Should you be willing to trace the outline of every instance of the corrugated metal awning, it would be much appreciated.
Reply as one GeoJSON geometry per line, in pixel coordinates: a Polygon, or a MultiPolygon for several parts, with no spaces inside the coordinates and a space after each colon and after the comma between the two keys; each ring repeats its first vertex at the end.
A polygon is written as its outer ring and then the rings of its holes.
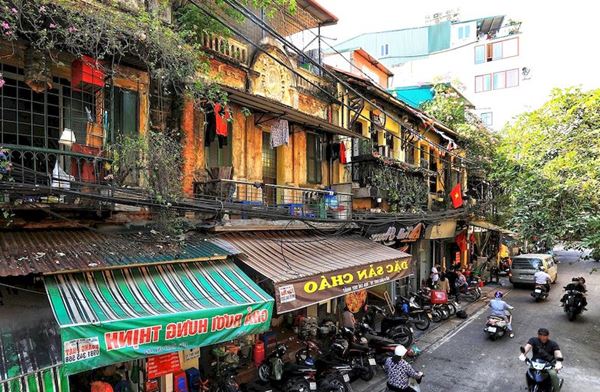
{"type": "Polygon", "coordinates": [[[197,235],[192,235],[181,241],[166,241],[164,236],[159,235],[132,233],[104,233],[88,230],[45,230],[41,231],[12,231],[0,232],[0,276],[23,276],[31,274],[42,274],[100,269],[121,268],[130,265],[156,264],[176,262],[215,260],[225,259],[230,253],[197,235]]]}
{"type": "Polygon", "coordinates": [[[347,293],[390,282],[408,274],[410,255],[359,236],[317,236],[309,232],[244,232],[240,233],[228,233],[211,240],[232,253],[238,253],[237,258],[242,262],[274,283],[278,313],[290,311],[318,302],[341,296],[347,293]]]}

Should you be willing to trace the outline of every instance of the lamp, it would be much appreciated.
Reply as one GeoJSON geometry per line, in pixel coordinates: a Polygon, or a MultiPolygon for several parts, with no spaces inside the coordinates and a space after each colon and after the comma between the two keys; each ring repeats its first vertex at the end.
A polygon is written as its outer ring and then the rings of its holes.
{"type": "Polygon", "coordinates": [[[74,132],[70,129],[68,128],[64,128],[59,140],[59,144],[71,147],[73,143],[76,143],[76,140],[74,132]]]}

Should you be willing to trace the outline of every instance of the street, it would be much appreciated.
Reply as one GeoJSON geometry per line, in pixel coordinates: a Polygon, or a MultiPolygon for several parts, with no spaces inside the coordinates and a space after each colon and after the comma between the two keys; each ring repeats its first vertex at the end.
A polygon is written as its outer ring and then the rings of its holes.
{"type": "Polygon", "coordinates": [[[506,301],[515,307],[513,327],[516,335],[514,339],[505,338],[495,342],[488,340],[482,330],[488,311],[484,308],[444,339],[430,347],[415,363],[415,367],[424,372],[426,376],[422,384],[422,392],[453,391],[516,391],[525,389],[525,377],[526,365],[518,360],[519,346],[525,344],[530,337],[535,336],[538,328],[545,327],[550,330],[551,338],[557,341],[565,357],[564,368],[560,375],[566,379],[562,391],[600,391],[600,370],[597,359],[600,354],[600,344],[597,339],[600,328],[600,305],[596,299],[600,294],[600,275],[597,271],[590,276],[590,271],[599,264],[591,262],[577,262],[579,255],[575,252],[562,252],[558,254],[560,262],[559,268],[559,282],[553,286],[550,296],[547,301],[540,303],[533,302],[528,289],[514,289],[506,297],[506,301]],[[562,286],[574,276],[585,276],[587,281],[589,305],[583,317],[578,317],[575,322],[569,322],[561,308],[559,300],[562,294],[562,286]]]}

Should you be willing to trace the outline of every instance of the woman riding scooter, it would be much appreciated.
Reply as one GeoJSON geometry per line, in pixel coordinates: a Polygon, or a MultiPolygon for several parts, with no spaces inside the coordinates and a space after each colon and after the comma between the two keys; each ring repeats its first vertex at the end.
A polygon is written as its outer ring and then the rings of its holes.
{"type": "Polygon", "coordinates": [[[512,317],[509,310],[515,309],[507,303],[502,299],[504,294],[500,291],[495,291],[495,298],[489,302],[489,306],[491,309],[491,315],[503,318],[507,323],[507,328],[510,334],[510,338],[514,338],[514,334],[512,328],[512,317]]]}
{"type": "Polygon", "coordinates": [[[403,359],[407,352],[407,350],[403,345],[398,345],[394,352],[394,356],[387,358],[384,364],[384,369],[387,375],[387,390],[394,392],[415,392],[415,390],[409,386],[409,379],[412,378],[419,380],[423,377],[423,373],[415,371],[410,364],[403,359]]]}

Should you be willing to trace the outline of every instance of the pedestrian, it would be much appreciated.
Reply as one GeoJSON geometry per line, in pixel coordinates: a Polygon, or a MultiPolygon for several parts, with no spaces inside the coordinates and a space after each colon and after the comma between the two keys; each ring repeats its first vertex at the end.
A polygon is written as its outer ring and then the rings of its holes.
{"type": "Polygon", "coordinates": [[[393,392],[414,392],[414,389],[409,386],[409,378],[419,378],[423,376],[423,373],[415,371],[410,364],[403,359],[408,350],[403,345],[397,345],[393,356],[386,359],[384,363],[384,370],[387,375],[387,389],[393,392]]]}
{"type": "Polygon", "coordinates": [[[438,283],[438,290],[441,290],[447,293],[448,295],[450,292],[450,285],[448,280],[446,277],[446,273],[441,273],[440,275],[440,279],[438,283]]]}
{"type": "Polygon", "coordinates": [[[342,317],[342,326],[349,329],[354,330],[356,322],[354,315],[349,309],[346,305],[343,310],[342,317]]]}
{"type": "Polygon", "coordinates": [[[446,277],[448,281],[450,288],[450,294],[451,296],[455,296],[457,295],[456,282],[457,278],[457,274],[455,269],[453,265],[447,273],[446,272],[446,277]]]}
{"type": "Polygon", "coordinates": [[[468,288],[468,284],[465,275],[460,271],[458,271],[457,274],[457,279],[455,283],[455,285],[458,291],[464,291],[468,288]]]}
{"type": "Polygon", "coordinates": [[[524,352],[518,357],[522,361],[526,361],[526,354],[533,349],[532,360],[539,359],[548,362],[557,361],[553,368],[547,370],[548,374],[550,377],[554,391],[560,391],[560,381],[557,372],[562,369],[563,356],[558,345],[555,341],[549,339],[549,331],[545,328],[540,328],[538,331],[538,338],[532,337],[524,347],[524,352]]]}
{"type": "Polygon", "coordinates": [[[430,278],[431,280],[431,288],[435,288],[437,286],[439,279],[439,274],[438,270],[439,266],[433,266],[431,270],[430,278]]]}

